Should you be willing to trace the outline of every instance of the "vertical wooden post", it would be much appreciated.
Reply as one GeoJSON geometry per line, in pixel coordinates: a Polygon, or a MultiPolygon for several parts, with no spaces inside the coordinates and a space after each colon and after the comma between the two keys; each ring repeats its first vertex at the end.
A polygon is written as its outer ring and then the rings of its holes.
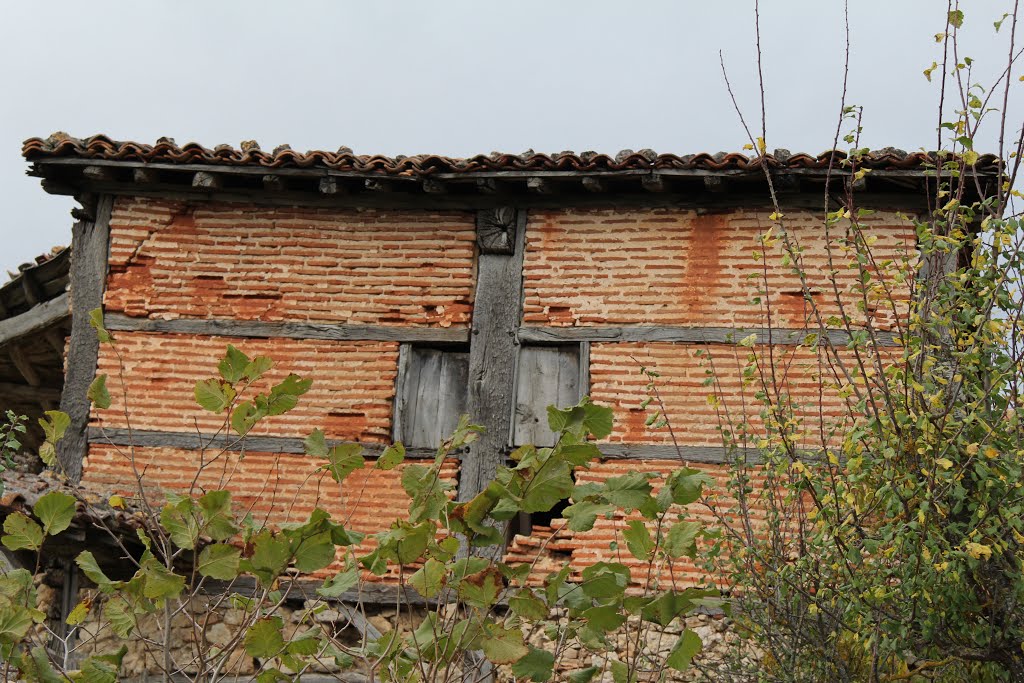
{"type": "Polygon", "coordinates": [[[113,202],[112,195],[101,195],[96,203],[94,215],[78,222],[73,226],[70,274],[70,291],[72,318],[72,327],[66,361],[65,378],[60,407],[70,418],[70,425],[57,449],[58,464],[74,483],[80,481],[82,474],[82,462],[87,452],[87,430],[90,413],[90,403],[87,397],[88,388],[96,375],[99,347],[96,331],[90,326],[89,311],[102,307],[109,256],[109,225],[113,202]]]}
{"type": "Polygon", "coordinates": [[[486,427],[487,432],[470,445],[468,454],[463,458],[460,472],[458,496],[461,501],[469,500],[485,489],[504,460],[509,443],[514,400],[514,372],[517,347],[517,334],[522,315],[522,285],[527,211],[507,208],[478,211],[476,227],[479,255],[470,347],[467,412],[473,421],[486,427]]]}

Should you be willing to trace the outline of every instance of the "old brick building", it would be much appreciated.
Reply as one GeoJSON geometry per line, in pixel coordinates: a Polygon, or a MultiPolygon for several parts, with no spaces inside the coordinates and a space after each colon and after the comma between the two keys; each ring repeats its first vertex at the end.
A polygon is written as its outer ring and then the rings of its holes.
{"type": "MultiPolygon", "coordinates": [[[[630,470],[667,471],[683,458],[723,479],[726,455],[696,348],[730,359],[737,340],[750,334],[797,356],[789,382],[792,392],[820,403],[823,415],[840,409],[837,397],[819,396],[812,351],[794,349],[807,327],[807,303],[794,274],[777,259],[756,262],[750,254],[771,222],[765,170],[771,174],[824,310],[831,310],[821,208],[829,190],[839,199],[850,174],[839,154],[815,157],[781,151],[756,160],[740,154],[681,156],[626,152],[613,157],[589,153],[494,155],[469,158],[359,156],[344,148],[336,152],[261,151],[255,143],[209,149],[163,139],[151,145],[59,136],[26,141],[23,153],[48,192],[76,195],[84,206],[74,231],[71,294],[74,317],[62,405],[74,422],[59,454],[65,469],[91,486],[131,493],[135,482],[121,449],[132,441],[147,486],[172,489],[190,483],[206,443],[224,444],[214,436],[222,420],[198,409],[191,397],[194,382],[212,376],[226,344],[274,358],[278,377],[292,370],[315,381],[297,410],[262,424],[246,441],[230,484],[237,499],[276,522],[322,505],[364,532],[380,530],[407,504],[396,473],[366,469],[350,478],[351,497],[310,481],[301,439],[317,426],[332,440],[362,442],[371,458],[393,439],[404,441],[412,458],[429,454],[463,411],[489,427],[489,434],[447,468],[463,499],[479,491],[514,444],[548,440],[543,408],[587,395],[616,409],[615,430],[587,478],[630,470]],[[101,305],[117,340],[129,396],[132,435],[120,410],[91,411],[84,392],[97,372],[109,373],[112,394],[120,395],[118,357],[97,343],[84,313],[101,305]],[[645,426],[643,365],[655,368],[679,446],[672,445],[668,429],[645,426]],[[759,304],[752,303],[758,283],[746,277],[766,267],[770,294],[759,304]],[[773,330],[766,328],[766,305],[773,311],[773,330]]],[[[877,211],[869,219],[880,258],[913,257],[915,233],[905,215],[926,211],[929,156],[889,150],[872,155],[864,164],[871,172],[859,200],[877,211]]],[[[543,551],[582,569],[606,553],[620,520],[602,520],[592,533],[559,535],[543,551]]],[[[512,559],[530,559],[550,529],[550,519],[525,520],[509,551],[512,559]]],[[[892,330],[894,312],[867,310],[864,315],[881,332],[892,330]]],[[[736,364],[719,367],[726,390],[740,391],[736,364]]],[[[841,288],[851,286],[853,273],[838,272],[841,288]]],[[[983,157],[978,168],[994,177],[991,160],[983,157]]]]}

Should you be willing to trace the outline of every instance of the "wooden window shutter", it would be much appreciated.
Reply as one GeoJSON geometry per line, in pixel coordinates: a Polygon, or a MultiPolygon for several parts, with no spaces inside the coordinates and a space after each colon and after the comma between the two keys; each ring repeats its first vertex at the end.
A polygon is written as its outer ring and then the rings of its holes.
{"type": "Polygon", "coordinates": [[[554,346],[524,346],[520,348],[516,376],[516,397],[513,441],[515,445],[532,444],[539,446],[551,446],[554,442],[554,435],[548,427],[547,406],[554,405],[561,407],[575,405],[588,389],[586,376],[588,368],[587,350],[583,344],[554,346]]]}
{"type": "Polygon", "coordinates": [[[435,448],[454,431],[460,417],[465,412],[467,402],[469,355],[467,351],[430,348],[405,345],[401,349],[400,367],[396,396],[394,439],[412,448],[435,448]]]}

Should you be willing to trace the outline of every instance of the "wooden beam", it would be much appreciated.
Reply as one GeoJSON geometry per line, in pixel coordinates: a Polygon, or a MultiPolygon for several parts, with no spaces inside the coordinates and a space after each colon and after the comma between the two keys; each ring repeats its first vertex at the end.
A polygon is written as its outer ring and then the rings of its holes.
{"type": "Polygon", "coordinates": [[[63,440],[59,442],[57,455],[60,466],[72,482],[81,481],[82,461],[87,452],[87,429],[91,406],[86,394],[95,376],[98,359],[99,344],[96,332],[89,324],[89,312],[102,306],[108,262],[109,242],[109,225],[113,202],[112,195],[102,195],[98,201],[95,221],[81,221],[75,224],[72,233],[72,257],[70,274],[71,304],[74,311],[64,384],[60,407],[71,419],[63,440]]]}
{"type": "MultiPolygon", "coordinates": [[[[720,464],[731,462],[742,453],[722,447],[681,445],[677,447],[671,444],[624,444],[620,443],[608,444],[596,444],[604,459],[662,460],[720,464]]],[[[760,454],[756,449],[749,449],[747,453],[747,462],[754,463],[762,462],[760,454]]]]}
{"type": "Polygon", "coordinates": [[[50,300],[37,305],[25,312],[16,316],[0,320],[0,347],[20,340],[26,337],[37,335],[56,323],[69,317],[69,295],[65,293],[50,300]]]}
{"type": "Polygon", "coordinates": [[[668,185],[663,176],[660,174],[654,173],[656,174],[646,175],[641,177],[641,183],[644,189],[650,192],[664,192],[668,189],[668,185]]]}
{"type": "Polygon", "coordinates": [[[586,176],[581,179],[582,186],[588,191],[594,193],[601,193],[607,191],[607,185],[603,180],[597,177],[590,176],[586,176]]]}
{"type": "Polygon", "coordinates": [[[471,444],[460,469],[458,500],[467,501],[482,491],[495,477],[498,466],[504,462],[506,450],[510,441],[514,400],[515,359],[517,354],[516,331],[519,327],[522,315],[523,264],[527,215],[525,209],[488,212],[476,225],[490,225],[492,217],[504,215],[514,236],[511,253],[481,253],[478,259],[477,278],[470,350],[467,412],[475,423],[486,426],[487,431],[471,444]]]}
{"type": "Polygon", "coordinates": [[[428,178],[423,181],[423,190],[429,194],[445,194],[448,190],[448,185],[441,181],[428,178]]]}
{"type": "MultiPolygon", "coordinates": [[[[268,436],[247,436],[243,439],[232,432],[218,434],[153,430],[90,427],[88,431],[88,443],[99,443],[123,446],[174,448],[184,450],[200,450],[205,448],[235,452],[241,451],[292,454],[305,454],[305,447],[303,438],[268,436]]],[[[408,448],[405,456],[410,459],[433,459],[437,453],[435,448],[408,448]]],[[[379,443],[363,443],[366,458],[378,457],[387,446],[379,443]]],[[[337,440],[328,440],[331,446],[349,442],[337,440]]],[[[451,457],[459,457],[459,453],[454,453],[451,457]]]]}
{"type": "Polygon", "coordinates": [[[41,380],[38,374],[25,354],[21,346],[17,345],[11,345],[8,349],[8,353],[13,363],[18,371],[29,385],[36,387],[41,384],[41,380]]]}
{"type": "Polygon", "coordinates": [[[220,189],[222,186],[221,178],[217,175],[206,171],[200,171],[194,174],[191,187],[203,189],[220,189]]]}
{"type": "Polygon", "coordinates": [[[30,269],[21,272],[21,281],[22,287],[27,303],[31,306],[38,304],[44,298],[42,293],[32,274],[32,270],[30,269]]]}
{"type": "Polygon", "coordinates": [[[63,361],[65,350],[65,342],[64,335],[60,333],[57,329],[52,328],[45,331],[44,337],[61,360],[63,361]]]}
{"type": "Polygon", "coordinates": [[[375,192],[389,192],[393,190],[392,184],[382,179],[368,178],[364,181],[364,186],[368,191],[375,192]]]}
{"type": "Polygon", "coordinates": [[[140,332],[152,332],[257,338],[313,339],[343,341],[361,340],[436,343],[466,343],[469,339],[469,330],[464,328],[358,325],[317,323],[268,322],[252,320],[218,319],[194,319],[182,318],[166,320],[128,317],[122,314],[112,313],[105,316],[105,323],[108,329],[116,331],[140,332]]]}
{"type": "Polygon", "coordinates": [[[52,387],[34,386],[25,385],[6,382],[0,382],[0,399],[18,401],[28,403],[37,403],[41,401],[46,401],[56,403],[60,402],[60,390],[52,387]]]}
{"type": "Polygon", "coordinates": [[[478,178],[475,182],[476,187],[479,192],[485,194],[498,194],[502,189],[498,181],[492,178],[478,178]]]}
{"type": "MultiPolygon", "coordinates": [[[[667,342],[701,344],[735,344],[753,334],[756,344],[795,345],[805,343],[808,335],[820,333],[815,329],[766,329],[762,328],[754,329],[723,327],[643,326],[638,325],[617,327],[521,327],[518,332],[519,341],[530,343],[547,343],[551,344],[587,341],[592,342],[667,342]]],[[[844,330],[829,329],[823,334],[836,346],[846,346],[851,336],[844,330]]],[[[874,331],[881,346],[898,346],[895,334],[891,332],[874,331]]]]}
{"type": "Polygon", "coordinates": [[[160,181],[160,173],[155,169],[143,167],[133,169],[133,179],[136,184],[154,184],[160,181]]]}

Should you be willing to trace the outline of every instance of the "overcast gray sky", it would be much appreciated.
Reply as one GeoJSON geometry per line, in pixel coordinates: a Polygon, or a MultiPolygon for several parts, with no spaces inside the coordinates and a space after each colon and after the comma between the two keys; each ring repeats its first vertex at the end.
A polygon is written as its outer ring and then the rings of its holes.
{"type": "MultiPolygon", "coordinates": [[[[753,0],[534,0],[396,1],[134,0],[4,0],[0,6],[0,62],[4,78],[0,114],[0,173],[5,209],[0,220],[0,269],[9,268],[70,239],[70,199],[45,195],[36,179],[26,177],[20,149],[23,139],[61,130],[80,137],[102,132],[114,138],[151,142],[164,135],[209,146],[256,138],[266,150],[284,142],[299,150],[348,146],[360,153],[408,154],[430,152],[461,156],[493,151],[614,151],[649,147],[661,152],[735,151],[746,142],[724,86],[717,53],[723,51],[734,89],[749,119],[758,119],[753,0]]],[[[865,106],[865,145],[934,149],[938,89],[921,74],[941,50],[932,37],[944,28],[946,3],[939,0],[852,0],[850,11],[853,51],[848,102],[865,106]]],[[[818,153],[831,145],[839,103],[843,53],[842,1],[838,0],[763,0],[761,9],[769,146],[818,153]]],[[[964,50],[985,74],[997,74],[1005,64],[1004,30],[994,42],[992,25],[1013,3],[985,0],[968,9],[964,50]]]]}

